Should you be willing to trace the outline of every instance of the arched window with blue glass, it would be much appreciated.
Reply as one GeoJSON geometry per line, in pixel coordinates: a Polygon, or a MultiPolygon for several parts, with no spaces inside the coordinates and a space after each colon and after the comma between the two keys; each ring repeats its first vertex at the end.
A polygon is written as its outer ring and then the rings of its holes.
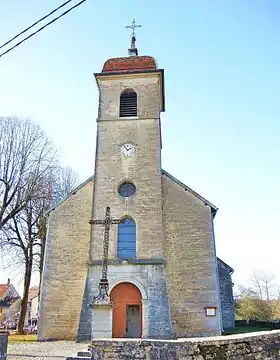
{"type": "Polygon", "coordinates": [[[125,218],[119,223],[118,228],[118,240],[117,255],[119,259],[123,259],[123,260],[136,258],[136,225],[134,220],[130,218],[125,218]]]}

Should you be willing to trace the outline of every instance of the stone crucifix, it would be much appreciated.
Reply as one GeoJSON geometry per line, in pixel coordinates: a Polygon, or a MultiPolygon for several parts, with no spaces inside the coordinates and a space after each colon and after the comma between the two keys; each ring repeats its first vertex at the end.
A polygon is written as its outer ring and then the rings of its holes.
{"type": "Polygon", "coordinates": [[[99,292],[97,296],[93,297],[92,304],[105,303],[112,303],[108,293],[109,287],[108,279],[107,275],[108,269],[108,256],[109,242],[109,238],[110,228],[112,224],[118,224],[122,221],[118,219],[113,219],[111,216],[110,207],[106,207],[105,215],[105,219],[90,220],[90,225],[103,225],[105,229],[104,232],[103,253],[102,264],[102,271],[101,278],[99,284],[99,292]]]}

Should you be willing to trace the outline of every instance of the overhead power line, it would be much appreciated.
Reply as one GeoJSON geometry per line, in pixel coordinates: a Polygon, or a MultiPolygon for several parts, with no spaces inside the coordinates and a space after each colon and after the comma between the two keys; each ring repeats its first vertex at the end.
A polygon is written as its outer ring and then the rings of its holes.
{"type": "Polygon", "coordinates": [[[58,10],[65,6],[73,0],[68,0],[55,9],[53,10],[49,13],[37,21],[33,23],[33,24],[26,28],[15,36],[0,46],[0,49],[7,45],[20,36],[42,21],[46,19],[48,17],[54,13],[58,10]]]}
{"type": "Polygon", "coordinates": [[[0,58],[16,48],[17,47],[33,36],[37,34],[45,28],[47,27],[65,15],[74,9],[79,6],[83,3],[87,1],[88,0],[82,0],[67,10],[57,17],[53,19],[49,22],[40,28],[36,31],[32,33],[28,36],[7,50],[0,54],[0,58]]]}

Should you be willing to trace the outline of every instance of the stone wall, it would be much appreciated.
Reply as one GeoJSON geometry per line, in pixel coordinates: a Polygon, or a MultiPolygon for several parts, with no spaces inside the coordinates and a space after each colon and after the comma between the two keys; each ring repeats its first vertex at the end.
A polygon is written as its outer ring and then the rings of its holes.
{"type": "Polygon", "coordinates": [[[234,308],[233,289],[233,285],[231,275],[231,269],[218,258],[218,269],[219,273],[220,293],[221,301],[222,321],[223,329],[231,328],[235,328],[235,313],[234,308]]]}
{"type": "MultiPolygon", "coordinates": [[[[160,133],[160,122],[159,118],[160,106],[160,85],[159,74],[139,75],[128,76],[119,74],[115,76],[101,76],[98,81],[100,93],[99,118],[97,124],[97,144],[95,164],[95,176],[93,210],[93,218],[98,219],[103,218],[105,206],[110,206],[113,218],[123,218],[127,216],[132,217],[136,224],[137,241],[136,245],[137,258],[145,259],[156,258],[163,259],[163,236],[162,213],[160,133]],[[134,118],[119,118],[119,100],[121,92],[129,87],[137,92],[138,106],[138,116],[134,118]],[[118,190],[119,185],[125,181],[132,181],[136,187],[136,193],[130,198],[125,198],[119,195],[118,190]],[[134,144],[136,151],[134,156],[125,159],[121,154],[121,146],[126,143],[134,144]]],[[[103,255],[103,228],[99,226],[92,226],[92,235],[91,260],[100,260],[103,255]]],[[[110,238],[109,258],[117,258],[117,226],[112,226],[110,238]]]]}
{"type": "MultiPolygon", "coordinates": [[[[147,261],[135,260],[131,260],[124,263],[109,259],[108,274],[108,278],[110,286],[109,293],[118,284],[122,282],[129,282],[133,284],[140,290],[142,299],[142,316],[143,332],[142,336],[145,338],[171,338],[173,334],[170,319],[170,313],[167,295],[164,272],[164,264],[153,260],[147,261]]],[[[92,340],[93,322],[93,310],[89,305],[97,294],[101,271],[101,264],[96,263],[90,263],[86,289],[84,295],[83,303],[77,339],[79,341],[92,340]]],[[[106,325],[108,319],[104,317],[103,320],[106,325]]]]}
{"type": "Polygon", "coordinates": [[[206,336],[221,335],[220,305],[218,273],[212,224],[211,208],[168,176],[164,174],[162,175],[163,207],[164,241],[164,252],[166,263],[165,270],[168,296],[170,305],[172,323],[174,332],[177,337],[206,336]],[[216,317],[206,317],[205,307],[216,307],[216,317]]]}
{"type": "Polygon", "coordinates": [[[247,334],[206,338],[200,338],[172,340],[122,340],[115,341],[109,340],[93,340],[89,348],[91,352],[91,359],[96,360],[119,360],[123,359],[152,360],[217,360],[280,360],[280,330],[268,332],[262,332],[251,334],[247,334]]]}
{"type": "MultiPolygon", "coordinates": [[[[114,224],[110,230],[108,281],[111,286],[126,281],[133,283],[141,290],[143,303],[143,336],[164,338],[172,336],[169,307],[165,283],[163,253],[162,197],[161,180],[161,138],[160,134],[161,86],[160,73],[155,73],[132,75],[123,74],[113,75],[98,75],[97,80],[100,92],[99,116],[97,120],[97,143],[95,163],[95,178],[94,185],[92,219],[99,219],[104,217],[104,209],[110,205],[113,218],[122,219],[126,217],[133,218],[136,224],[136,261],[128,261],[124,264],[118,262],[117,256],[118,238],[118,226],[114,224]],[[137,117],[119,118],[119,101],[121,92],[126,89],[133,89],[137,92],[138,110],[137,117]],[[118,194],[118,186],[125,181],[132,181],[136,187],[136,193],[131,197],[123,197],[118,194]],[[126,143],[133,143],[136,149],[134,156],[125,159],[121,153],[121,146],[126,143]]],[[[97,291],[101,272],[101,262],[103,255],[104,228],[100,226],[92,226],[90,257],[87,282],[84,296],[78,334],[78,340],[85,340],[92,337],[91,327],[95,327],[92,318],[92,310],[88,305],[97,291]]]]}
{"type": "Polygon", "coordinates": [[[83,295],[85,287],[87,272],[87,266],[90,242],[90,228],[89,221],[91,217],[92,191],[93,182],[90,178],[86,183],[82,184],[80,188],[75,191],[55,209],[50,214],[44,262],[38,329],[38,340],[57,339],[75,339],[77,332],[82,304],[83,295]]]}

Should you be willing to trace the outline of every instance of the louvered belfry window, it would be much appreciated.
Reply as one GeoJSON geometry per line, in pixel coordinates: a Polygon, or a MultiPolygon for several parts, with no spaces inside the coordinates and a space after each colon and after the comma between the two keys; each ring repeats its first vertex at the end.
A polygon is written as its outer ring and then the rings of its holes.
{"type": "Polygon", "coordinates": [[[137,95],[135,91],[130,89],[126,89],[128,90],[123,91],[120,96],[120,117],[136,117],[137,115],[137,95]]]}

